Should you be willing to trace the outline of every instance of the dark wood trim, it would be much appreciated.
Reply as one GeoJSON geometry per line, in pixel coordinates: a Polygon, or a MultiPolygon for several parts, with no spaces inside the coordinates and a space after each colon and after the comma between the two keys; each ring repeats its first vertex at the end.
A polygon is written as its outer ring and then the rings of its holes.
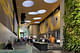
{"type": "Polygon", "coordinates": [[[18,16],[17,12],[16,1],[17,0],[13,0],[13,3],[14,11],[16,15],[17,23],[19,24],[18,16]]]}

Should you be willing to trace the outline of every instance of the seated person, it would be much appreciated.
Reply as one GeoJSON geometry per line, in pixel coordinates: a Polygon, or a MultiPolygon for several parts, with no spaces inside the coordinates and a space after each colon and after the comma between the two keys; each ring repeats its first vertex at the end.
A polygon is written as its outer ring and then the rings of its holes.
{"type": "Polygon", "coordinates": [[[42,39],[40,39],[39,42],[42,42],[42,39]]]}
{"type": "Polygon", "coordinates": [[[48,39],[44,39],[46,40],[44,41],[49,43],[49,40],[48,39]]]}

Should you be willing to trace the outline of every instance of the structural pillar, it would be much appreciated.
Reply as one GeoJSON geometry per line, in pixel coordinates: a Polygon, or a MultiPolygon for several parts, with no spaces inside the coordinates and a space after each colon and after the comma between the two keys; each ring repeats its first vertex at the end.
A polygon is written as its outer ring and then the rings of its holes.
{"type": "Polygon", "coordinates": [[[60,39],[61,43],[60,41],[60,46],[61,48],[63,46],[63,42],[64,38],[63,31],[64,22],[63,18],[64,12],[64,0],[60,0],[60,39]]]}

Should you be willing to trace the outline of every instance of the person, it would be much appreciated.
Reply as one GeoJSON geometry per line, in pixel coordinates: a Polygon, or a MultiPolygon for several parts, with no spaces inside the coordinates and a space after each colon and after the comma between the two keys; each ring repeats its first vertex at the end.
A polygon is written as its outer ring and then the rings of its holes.
{"type": "Polygon", "coordinates": [[[50,34],[50,38],[49,39],[51,43],[54,43],[55,41],[55,37],[51,35],[50,34]]]}
{"type": "Polygon", "coordinates": [[[8,43],[5,47],[4,49],[8,49],[13,50],[11,41],[8,41],[8,43]]]}

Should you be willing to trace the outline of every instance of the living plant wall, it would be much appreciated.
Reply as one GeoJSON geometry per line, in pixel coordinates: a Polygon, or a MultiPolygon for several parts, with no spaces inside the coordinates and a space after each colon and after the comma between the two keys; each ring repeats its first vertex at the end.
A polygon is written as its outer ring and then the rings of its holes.
{"type": "Polygon", "coordinates": [[[76,53],[80,53],[80,0],[65,0],[65,13],[63,18],[64,18],[65,25],[64,28],[64,45],[63,43],[64,49],[65,49],[69,51],[74,51],[76,53]]]}

